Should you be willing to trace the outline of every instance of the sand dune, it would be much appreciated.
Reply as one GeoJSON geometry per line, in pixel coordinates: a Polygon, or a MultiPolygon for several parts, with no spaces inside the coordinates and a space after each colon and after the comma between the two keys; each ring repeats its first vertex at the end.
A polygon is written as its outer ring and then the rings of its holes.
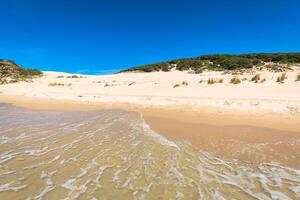
{"type": "Polygon", "coordinates": [[[23,82],[5,85],[0,85],[0,92],[3,94],[18,95],[30,97],[42,97],[57,99],[64,99],[89,102],[132,103],[146,105],[189,105],[194,107],[201,106],[217,106],[236,109],[251,110],[255,109],[264,110],[277,111],[300,112],[300,81],[295,81],[300,69],[295,67],[294,71],[286,72],[288,78],[281,84],[276,82],[277,77],[281,76],[282,73],[276,73],[265,71],[254,72],[241,75],[223,74],[223,72],[205,72],[201,74],[193,74],[178,71],[166,72],[138,73],[124,73],[111,75],[95,76],[81,76],[81,78],[70,78],[70,74],[55,72],[45,72],[45,76],[37,79],[32,83],[23,82]],[[237,75],[242,82],[239,84],[231,84],[230,80],[237,75]],[[210,79],[222,80],[222,83],[209,84],[206,82],[210,79]],[[260,80],[256,83],[250,79],[256,74],[260,74],[260,80]]]}

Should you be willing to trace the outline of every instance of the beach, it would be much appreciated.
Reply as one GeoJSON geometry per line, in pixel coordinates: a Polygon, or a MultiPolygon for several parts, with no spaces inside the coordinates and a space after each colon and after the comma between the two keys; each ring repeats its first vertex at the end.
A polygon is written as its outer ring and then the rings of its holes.
{"type": "MultiPolygon", "coordinates": [[[[12,104],[20,109],[27,108],[31,112],[67,113],[74,112],[112,112],[109,116],[129,115],[133,121],[141,119],[135,118],[140,115],[145,122],[150,134],[155,131],[155,137],[164,146],[157,146],[157,153],[161,151],[177,157],[181,163],[171,164],[173,160],[167,160],[167,164],[174,176],[181,179],[182,184],[190,184],[182,180],[194,179],[199,176],[184,170],[187,165],[186,159],[190,161],[189,165],[201,174],[214,171],[215,175],[209,175],[220,184],[222,173],[224,187],[209,192],[202,186],[210,182],[195,182],[198,187],[198,192],[191,190],[180,190],[182,195],[190,194],[189,198],[194,198],[201,193],[213,198],[229,197],[232,190],[241,191],[232,196],[247,199],[285,197],[290,198],[299,197],[297,186],[299,177],[297,173],[299,169],[300,135],[300,93],[296,92],[300,90],[300,84],[294,80],[298,73],[297,69],[292,72],[287,72],[288,79],[282,84],[276,83],[276,77],[282,73],[260,72],[261,76],[267,79],[262,83],[256,83],[249,81],[256,73],[239,75],[248,79],[239,84],[231,84],[230,80],[234,75],[217,72],[206,72],[202,74],[191,74],[184,72],[125,73],[101,76],[79,75],[74,75],[56,72],[46,72],[44,77],[34,79],[32,83],[16,83],[0,86],[0,103],[12,104]],[[206,83],[210,76],[224,81],[210,85],[206,83]],[[240,182],[242,186],[238,186],[237,179],[244,177],[243,181],[250,179],[252,189],[246,190],[250,183],[240,182]],[[214,164],[207,169],[195,167],[204,166],[202,158],[214,164]],[[284,170],[285,175],[275,176],[280,170],[284,170]],[[200,156],[200,164],[195,160],[195,155],[200,156]],[[223,167],[233,168],[227,172],[223,167]],[[275,184],[270,182],[276,177],[275,184]],[[226,188],[230,181],[231,187],[226,188]],[[128,113],[134,111],[137,115],[128,113]],[[237,177],[234,173],[241,173],[237,177]],[[177,83],[181,86],[174,87],[177,83]],[[173,164],[178,167],[172,168],[173,164]],[[190,154],[194,156],[185,157],[190,154]]],[[[83,136],[75,132],[76,137],[71,140],[56,138],[62,143],[67,144],[83,136]]],[[[154,146],[159,145],[147,137],[137,139],[142,142],[150,142],[154,146]]],[[[78,182],[83,175],[91,173],[88,168],[79,172],[78,182]]],[[[114,127],[122,126],[128,127],[126,123],[121,125],[116,122],[109,131],[116,131],[114,127]]],[[[110,182],[110,171],[103,179],[104,183],[110,182]]],[[[164,188],[171,193],[166,195],[161,198],[174,197],[171,189],[164,188]]],[[[154,187],[151,194],[156,196],[161,193],[154,187]]],[[[66,187],[74,195],[77,190],[71,187],[66,187]]],[[[112,164],[105,167],[102,172],[116,165],[112,164]]],[[[144,145],[142,152],[148,152],[149,148],[144,145]]],[[[152,185],[159,185],[157,180],[153,180],[152,185]]],[[[124,141],[131,140],[124,134],[124,141]]],[[[78,149],[84,148],[85,140],[78,149]]],[[[166,185],[176,184],[169,180],[166,185]]],[[[113,138],[106,138],[113,143],[113,138]]],[[[214,182],[211,186],[217,188],[214,182]]],[[[124,145],[133,145],[125,142],[124,145]]],[[[124,185],[127,180],[122,180],[124,185]]],[[[66,194],[62,190],[60,194],[66,194]]],[[[108,186],[107,191],[112,188],[108,186]]],[[[85,114],[89,116],[94,114],[85,114]]]]}

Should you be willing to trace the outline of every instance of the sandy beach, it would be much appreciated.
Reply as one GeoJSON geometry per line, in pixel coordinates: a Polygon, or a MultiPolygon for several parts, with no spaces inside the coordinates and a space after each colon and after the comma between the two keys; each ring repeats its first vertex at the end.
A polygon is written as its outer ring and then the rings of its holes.
{"type": "Polygon", "coordinates": [[[215,144],[221,145],[224,140],[238,139],[252,145],[279,141],[299,136],[300,130],[300,92],[300,83],[294,81],[300,69],[295,68],[295,70],[287,73],[288,79],[282,84],[275,83],[276,77],[282,73],[274,73],[266,71],[240,75],[241,79],[248,79],[237,85],[229,83],[233,75],[220,72],[206,72],[202,74],[190,74],[186,72],[179,72],[127,73],[100,76],[74,75],[63,73],[55,72],[45,72],[45,76],[34,80],[33,83],[17,83],[0,86],[0,103],[11,103],[18,106],[36,109],[62,111],[112,109],[121,109],[141,112],[147,122],[153,129],[169,138],[178,138],[189,141],[198,146],[207,148],[210,152],[214,151],[218,155],[231,155],[226,149],[215,150],[215,145],[208,145],[212,139],[215,144]],[[267,80],[262,83],[255,83],[250,81],[253,76],[258,73],[267,80]],[[223,79],[223,83],[207,84],[209,78],[223,79]],[[180,86],[176,88],[172,87],[179,82],[180,86]],[[188,85],[181,85],[185,80],[188,85]]]}
{"type": "MultiPolygon", "coordinates": [[[[298,179],[297,170],[299,166],[300,138],[300,93],[294,92],[300,90],[300,82],[294,81],[300,70],[296,69],[287,73],[288,79],[279,84],[275,78],[283,73],[259,72],[266,81],[256,83],[249,80],[258,73],[239,75],[243,81],[239,84],[231,84],[230,81],[235,75],[218,72],[206,72],[202,74],[192,74],[185,72],[126,73],[101,76],[76,75],[54,72],[45,72],[45,76],[35,79],[31,82],[14,83],[0,86],[0,103],[12,104],[18,107],[16,111],[25,116],[45,115],[41,119],[55,120],[51,116],[58,116],[66,121],[87,116],[89,120],[79,120],[79,131],[73,132],[64,122],[60,126],[67,126],[63,130],[70,130],[71,134],[57,134],[62,130],[52,132],[42,131],[40,136],[30,135],[23,141],[17,139],[25,137],[21,134],[12,139],[11,134],[1,138],[4,145],[0,150],[6,152],[26,142],[28,150],[24,154],[22,148],[18,157],[9,154],[2,155],[2,162],[15,158],[10,163],[9,168],[3,168],[3,173],[10,173],[9,169],[20,170],[32,178],[21,181],[15,186],[3,186],[4,198],[15,198],[35,194],[39,197],[45,195],[51,198],[67,195],[76,197],[81,194],[96,196],[106,195],[119,196],[111,188],[130,188],[143,186],[144,195],[162,196],[160,187],[151,188],[151,184],[160,185],[160,180],[152,179],[158,171],[167,178],[171,172],[171,179],[167,181],[167,191],[173,191],[160,197],[171,197],[179,191],[187,197],[194,198],[202,194],[218,199],[219,192],[228,197],[231,196],[231,190],[239,189],[233,196],[245,199],[252,197],[267,198],[263,193],[256,193],[262,185],[264,194],[267,190],[272,198],[286,198],[299,196],[297,187],[298,179]],[[141,182],[132,175],[144,170],[145,160],[151,161],[153,152],[159,163],[166,162],[166,169],[158,170],[141,182]],[[125,161],[115,159],[133,156],[138,159],[133,162],[137,164],[125,178],[117,178],[120,171],[127,171],[126,164],[117,164],[125,161]],[[173,190],[178,183],[173,181],[181,177],[180,184],[188,185],[189,178],[203,177],[203,172],[205,179],[195,179],[197,187],[189,186],[187,190],[177,189],[173,190]],[[111,128],[101,134],[111,133],[103,138],[93,131],[86,135],[81,133],[94,128],[98,130],[107,125],[111,128]],[[40,193],[23,188],[30,184],[30,180],[41,181],[40,193]],[[39,164],[32,164],[22,169],[27,163],[18,164],[20,160],[31,160],[33,156],[39,164]],[[208,78],[223,79],[222,83],[207,84],[208,78]],[[58,165],[68,167],[68,174],[64,174],[63,170],[56,170],[58,165]],[[208,183],[218,192],[204,192],[208,183]],[[49,172],[37,170],[29,171],[26,168],[34,169],[41,165],[49,172]],[[85,184],[80,184],[84,179],[92,191],[85,193],[85,184]],[[144,144],[131,153],[129,146],[144,144]],[[37,176],[48,177],[46,186],[37,176]],[[107,147],[94,142],[90,138],[107,143],[107,147]],[[76,148],[65,148],[69,145],[75,144],[80,141],[76,148]],[[99,112],[96,122],[92,112],[99,112]],[[138,121],[139,128],[129,128],[138,121]],[[55,138],[54,142],[49,141],[48,134],[55,138]],[[101,164],[98,172],[93,166],[101,164]],[[150,178],[152,180],[150,184],[144,181],[150,178]],[[33,149],[32,143],[35,139],[37,141],[33,149]],[[47,152],[58,152],[56,156],[47,152]],[[101,157],[90,157],[96,153],[101,157]],[[73,167],[72,162],[77,163],[78,167],[73,167]],[[109,151],[115,152],[103,157],[109,151]],[[188,173],[185,166],[191,166],[188,173]],[[78,159],[82,154],[86,155],[82,159],[78,159]],[[107,187],[100,185],[100,176],[103,184],[107,187]],[[144,131],[148,132],[145,136],[141,135],[144,131]],[[106,120],[104,113],[109,113],[106,120]],[[271,191],[272,186],[278,190],[271,191]],[[76,111],[86,111],[77,114],[76,111]],[[93,184],[89,178],[94,178],[93,184]],[[252,189],[248,191],[249,183],[252,189]],[[21,193],[9,192],[15,190],[21,193]],[[120,130],[124,130],[120,137],[120,130]],[[216,187],[215,180],[220,187],[216,187]],[[267,175],[269,180],[264,180],[267,175]],[[128,120],[122,121],[128,116],[128,120]],[[177,166],[176,170],[171,166],[177,166]],[[194,174],[196,170],[199,174],[194,174]]],[[[130,199],[130,194],[124,191],[123,195],[130,199]]],[[[18,119],[19,114],[12,118],[18,119]]]]}

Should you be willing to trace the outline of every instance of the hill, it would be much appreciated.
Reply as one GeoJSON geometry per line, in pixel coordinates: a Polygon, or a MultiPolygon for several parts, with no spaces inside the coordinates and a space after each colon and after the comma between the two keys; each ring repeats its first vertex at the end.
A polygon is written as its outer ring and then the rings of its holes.
{"type": "Polygon", "coordinates": [[[38,70],[34,69],[30,69],[24,68],[18,65],[13,61],[9,60],[4,60],[0,59],[0,84],[4,84],[17,82],[22,81],[29,81],[33,78],[38,77],[42,75],[42,72],[38,70]]]}
{"type": "Polygon", "coordinates": [[[182,71],[186,70],[190,70],[195,73],[201,73],[204,69],[216,71],[223,70],[232,70],[249,69],[255,67],[266,67],[272,70],[277,70],[282,71],[291,64],[300,64],[300,53],[296,52],[297,53],[262,53],[240,54],[221,54],[205,55],[193,58],[189,58],[179,59],[140,66],[134,67],[121,71],[122,72],[130,72],[139,71],[143,72],[164,71],[169,71],[173,68],[182,71]]]}

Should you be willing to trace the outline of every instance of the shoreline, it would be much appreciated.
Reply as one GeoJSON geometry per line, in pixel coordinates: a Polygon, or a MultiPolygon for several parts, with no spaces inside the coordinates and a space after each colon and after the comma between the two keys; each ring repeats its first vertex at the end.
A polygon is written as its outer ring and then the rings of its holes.
{"type": "Polygon", "coordinates": [[[171,141],[184,142],[188,142],[200,150],[203,150],[223,159],[237,159],[247,164],[250,159],[254,163],[278,161],[290,167],[295,167],[299,166],[300,162],[296,160],[287,159],[284,155],[288,155],[291,152],[300,152],[300,148],[298,142],[300,139],[300,116],[285,112],[278,113],[263,111],[248,111],[228,109],[216,107],[203,107],[196,110],[187,106],[186,107],[142,105],[132,104],[122,104],[112,103],[108,104],[91,102],[83,102],[30,97],[7,95],[0,94],[0,103],[7,103],[19,107],[35,110],[60,111],[91,111],[96,110],[119,109],[141,113],[145,121],[151,129],[171,141]],[[245,148],[251,149],[270,144],[272,149],[270,153],[268,148],[262,150],[258,148],[257,152],[251,150],[251,154],[243,150],[245,148]],[[275,154],[271,152],[273,151],[278,152],[275,154]]]}
{"type": "Polygon", "coordinates": [[[180,105],[161,105],[161,106],[149,104],[121,103],[111,102],[113,103],[101,102],[91,102],[74,100],[33,97],[29,97],[18,95],[10,95],[0,93],[0,103],[8,103],[18,107],[22,107],[35,110],[60,111],[83,111],[92,110],[115,109],[121,109],[131,111],[141,112],[146,120],[152,118],[157,118],[173,120],[180,123],[196,123],[220,126],[247,126],[267,128],[290,131],[300,132],[300,123],[296,123],[300,121],[300,114],[283,111],[282,112],[278,112],[262,110],[245,110],[213,106],[199,106],[195,107],[187,105],[186,106],[180,105]]]}

